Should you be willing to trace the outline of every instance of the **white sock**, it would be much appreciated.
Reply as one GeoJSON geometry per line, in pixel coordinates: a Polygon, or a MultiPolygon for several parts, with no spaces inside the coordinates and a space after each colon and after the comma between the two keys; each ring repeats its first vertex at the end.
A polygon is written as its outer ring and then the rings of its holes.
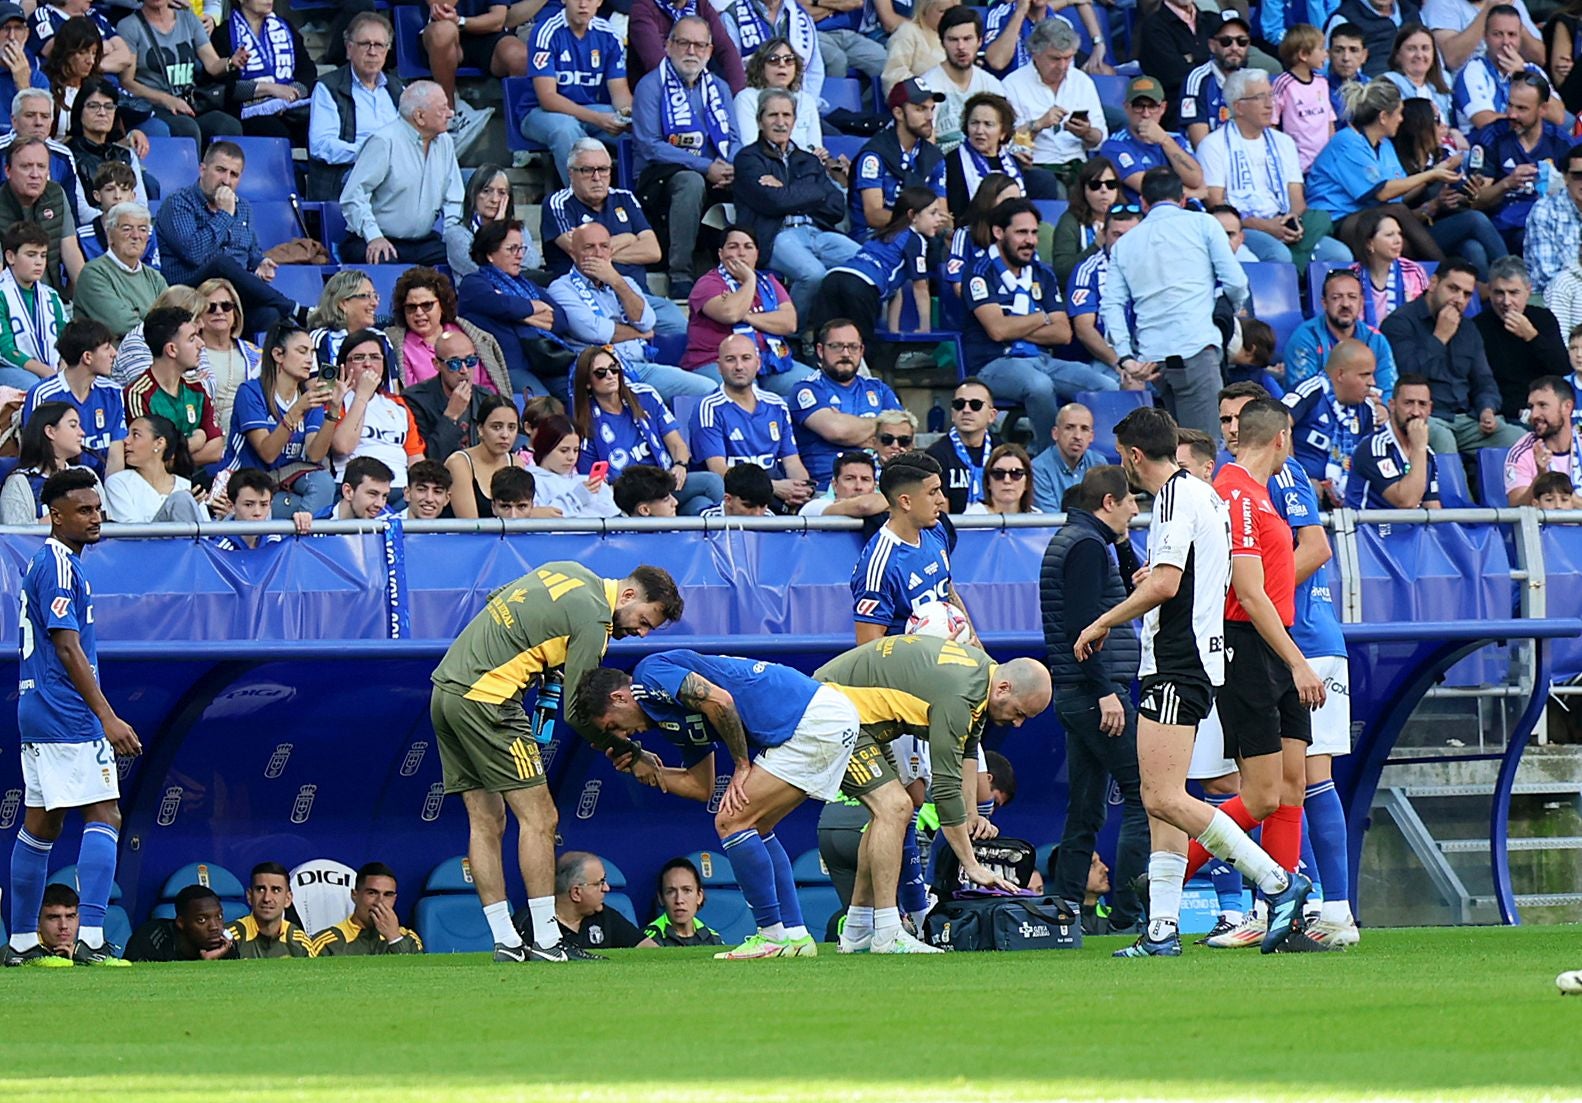
{"type": "Polygon", "coordinates": [[[533,923],[533,943],[543,948],[558,946],[561,942],[560,928],[554,911],[555,899],[552,895],[538,898],[530,898],[528,904],[533,923]]]}
{"type": "Polygon", "coordinates": [[[1284,891],[1290,884],[1286,872],[1227,815],[1222,811],[1216,810],[1209,824],[1200,835],[1198,841],[1214,855],[1229,863],[1267,894],[1274,895],[1284,891]]]}
{"type": "Polygon", "coordinates": [[[1224,911],[1220,913],[1219,918],[1232,926],[1238,926],[1243,922],[1244,914],[1240,911],[1224,911]]]}
{"type": "Polygon", "coordinates": [[[25,952],[41,944],[36,933],[21,933],[13,934],[10,939],[10,945],[13,950],[19,953],[25,952]]]}
{"type": "Polygon", "coordinates": [[[901,927],[899,908],[895,906],[885,908],[874,908],[873,915],[874,937],[876,942],[886,942],[892,940],[900,933],[901,927]]]}
{"type": "Polygon", "coordinates": [[[79,929],[79,939],[91,949],[98,949],[104,946],[104,932],[102,927],[90,927],[84,926],[79,929]]]}
{"type": "Polygon", "coordinates": [[[875,910],[870,906],[852,906],[848,908],[844,930],[845,935],[850,939],[865,937],[873,932],[874,926],[875,910]]]}
{"type": "Polygon", "coordinates": [[[517,947],[523,944],[522,938],[512,922],[510,912],[509,901],[501,901],[484,906],[483,911],[491,931],[494,942],[509,947],[517,947]]]}
{"type": "Polygon", "coordinates": [[[786,938],[786,929],[782,923],[776,923],[767,927],[757,927],[757,933],[761,936],[774,941],[784,941],[786,938]]]}
{"type": "Polygon", "coordinates": [[[1165,938],[1177,930],[1187,860],[1185,855],[1164,851],[1150,853],[1148,869],[1149,895],[1149,914],[1148,937],[1153,940],[1165,938]]]}
{"type": "Polygon", "coordinates": [[[1321,906],[1321,918],[1323,922],[1343,925],[1351,925],[1354,921],[1347,899],[1332,901],[1325,899],[1321,906]]]}
{"type": "Polygon", "coordinates": [[[798,925],[785,927],[785,937],[790,940],[796,940],[807,937],[809,933],[805,925],[798,925]]]}

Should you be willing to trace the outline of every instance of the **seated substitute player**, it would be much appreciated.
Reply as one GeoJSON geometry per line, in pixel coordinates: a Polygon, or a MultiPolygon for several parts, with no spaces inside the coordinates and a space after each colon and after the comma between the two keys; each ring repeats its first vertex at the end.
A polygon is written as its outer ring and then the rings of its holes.
{"type": "Polygon", "coordinates": [[[721,936],[697,917],[707,900],[697,868],[688,858],[678,857],[667,861],[660,871],[658,899],[663,911],[643,929],[643,934],[660,947],[714,946],[724,945],[721,936]]]}
{"type": "Polygon", "coordinates": [[[284,917],[292,905],[289,871],[279,862],[258,863],[251,871],[246,897],[251,912],[228,926],[227,933],[242,958],[299,958],[316,956],[315,940],[284,917]]]}
{"type": "Polygon", "coordinates": [[[1023,657],[998,665],[979,649],[936,637],[909,635],[882,638],[847,651],[816,670],[814,678],[841,691],[856,704],[863,731],[847,769],[843,792],[864,802],[874,816],[859,848],[858,869],[840,945],[841,952],[910,953],[935,951],[902,932],[895,894],[901,868],[903,830],[913,814],[913,801],[902,785],[888,744],[906,734],[927,741],[933,778],[932,793],[943,834],[967,880],[980,886],[1013,890],[1016,886],[982,866],[973,851],[971,833],[978,796],[976,751],[988,720],[1017,727],[1047,709],[1052,697],[1050,674],[1044,664],[1023,657]]]}
{"type": "Polygon", "coordinates": [[[1148,543],[1151,570],[1127,599],[1099,616],[1072,645],[1079,662],[1089,658],[1115,626],[1143,617],[1138,734],[1138,757],[1144,803],[1150,813],[1154,850],[1149,860],[1150,922],[1135,944],[1116,956],[1179,956],[1179,894],[1171,894],[1185,867],[1186,837],[1191,836],[1254,881],[1270,898],[1273,919],[1261,949],[1273,953],[1294,927],[1312,884],[1299,874],[1288,874],[1229,817],[1188,793],[1185,783],[1196,727],[1207,716],[1216,688],[1224,683],[1224,605],[1229,583],[1230,533],[1226,506],[1212,488],[1194,479],[1177,462],[1177,424],[1168,413],[1155,407],[1132,411],[1116,427],[1117,443],[1128,479],[1155,497],[1148,543]]]}
{"type": "MultiPolygon", "coordinates": [[[[621,913],[604,904],[609,888],[605,867],[596,855],[580,851],[568,851],[561,855],[556,864],[556,917],[564,944],[577,946],[585,951],[600,949],[654,948],[655,944],[621,913]]],[[[525,909],[515,919],[525,934],[530,931],[531,916],[525,909]]],[[[601,955],[589,953],[588,957],[595,960],[608,960],[601,955]]]]}
{"type": "Polygon", "coordinates": [[[317,956],[371,956],[393,954],[419,954],[424,952],[422,941],[415,932],[400,925],[396,912],[398,885],[393,871],[382,862],[370,862],[358,869],[352,887],[353,913],[344,921],[316,934],[314,940],[317,956]]]}
{"type": "Polygon", "coordinates": [[[868,542],[856,564],[851,580],[858,645],[901,632],[912,613],[920,606],[936,601],[949,602],[968,614],[951,581],[949,549],[954,537],[939,521],[946,507],[940,464],[932,456],[917,451],[900,454],[883,467],[877,486],[890,506],[890,518],[868,542]]]}
{"type": "Polygon", "coordinates": [[[85,546],[99,542],[103,515],[97,479],[89,469],[72,467],[48,477],[38,495],[50,520],[50,536],[32,558],[22,584],[19,624],[21,638],[17,724],[21,751],[25,814],[11,855],[11,936],[3,962],[12,967],[56,960],[40,943],[37,932],[52,846],[61,833],[67,810],[80,809],[85,820],[77,863],[81,898],[79,939],[73,950],[74,962],[91,965],[122,965],[103,935],[104,916],[115,874],[120,822],[117,754],[136,755],[143,749],[136,733],[110,706],[99,685],[91,592],[79,559],[85,546]]]}
{"type": "Polygon", "coordinates": [[[236,943],[227,935],[221,899],[211,887],[193,883],[180,890],[174,900],[175,917],[171,919],[151,919],[140,927],[128,941],[125,956],[126,962],[162,962],[208,960],[235,960],[240,956],[236,943]]]}
{"type": "MultiPolygon", "coordinates": [[[[577,689],[586,673],[599,665],[611,637],[642,636],[680,618],[685,606],[670,574],[659,568],[641,565],[622,581],[602,579],[577,562],[550,562],[490,593],[485,605],[456,639],[432,674],[431,716],[442,761],[445,793],[461,794],[470,824],[468,860],[500,962],[561,961],[583,956],[581,949],[563,947],[554,917],[554,845],[557,817],[538,750],[534,726],[520,702],[524,689],[537,680],[540,694],[558,695],[563,682],[571,688],[563,707],[566,716],[576,716],[577,689]],[[512,922],[500,852],[507,806],[519,823],[518,851],[535,935],[527,947],[512,922]]],[[[606,739],[595,742],[631,752],[629,742],[606,739]]]]}
{"type": "Polygon", "coordinates": [[[70,963],[78,939],[80,897],[69,884],[53,883],[46,887],[40,912],[38,933],[41,945],[60,962],[70,963]]]}
{"type": "Polygon", "coordinates": [[[601,668],[584,677],[579,698],[582,722],[609,735],[627,737],[654,728],[683,750],[683,766],[669,767],[651,751],[617,761],[642,782],[707,804],[715,789],[714,746],[722,743],[732,756],[733,773],[720,801],[714,824],[759,929],[740,946],[716,956],[728,960],[817,955],[816,943],[803,924],[790,858],[774,834],[775,825],[810,795],[827,801],[838,795],[858,730],[857,711],[850,700],[799,672],[780,664],[676,650],[649,656],[638,663],[632,674],[601,668]]]}

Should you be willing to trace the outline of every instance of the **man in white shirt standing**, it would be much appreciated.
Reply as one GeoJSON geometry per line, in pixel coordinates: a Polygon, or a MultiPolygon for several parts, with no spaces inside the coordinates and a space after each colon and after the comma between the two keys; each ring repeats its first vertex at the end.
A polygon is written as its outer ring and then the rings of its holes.
{"type": "Polygon", "coordinates": [[[1107,133],[1102,104],[1092,78],[1072,65],[1079,44],[1075,31],[1062,20],[1052,19],[1039,23],[1028,40],[1032,61],[1008,76],[1004,82],[1005,95],[1015,110],[1018,128],[1030,131],[1033,138],[1033,160],[1037,166],[1054,172],[1068,183],[1082,164],[1105,140],[1107,133]]]}
{"type": "Polygon", "coordinates": [[[1247,245],[1260,261],[1294,263],[1301,272],[1312,259],[1337,264],[1350,263],[1351,251],[1329,235],[1333,222],[1327,213],[1306,206],[1299,155],[1294,139],[1272,126],[1273,100],[1268,75],[1259,70],[1242,68],[1228,75],[1222,92],[1232,115],[1228,124],[1210,132],[1197,147],[1196,155],[1202,169],[1210,206],[1228,203],[1240,212],[1247,245]]]}

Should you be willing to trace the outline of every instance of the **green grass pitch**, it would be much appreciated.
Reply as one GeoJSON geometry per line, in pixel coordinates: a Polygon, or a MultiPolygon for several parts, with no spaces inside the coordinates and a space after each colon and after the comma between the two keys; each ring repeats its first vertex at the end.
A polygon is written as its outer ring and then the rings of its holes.
{"type": "Polygon", "coordinates": [[[1368,931],[1360,948],[1343,954],[1263,957],[1255,951],[1190,950],[1181,960],[1115,961],[1107,955],[1122,939],[1093,939],[1083,951],[878,958],[825,955],[813,960],[724,963],[696,950],[627,951],[606,964],[494,967],[482,955],[138,966],[129,970],[7,970],[0,978],[0,1100],[248,1101],[335,1103],[436,1103],[449,1100],[841,1101],[1247,1099],[1561,1099],[1582,1097],[1582,998],[1558,996],[1553,975],[1582,965],[1579,929],[1552,928],[1368,931]]]}

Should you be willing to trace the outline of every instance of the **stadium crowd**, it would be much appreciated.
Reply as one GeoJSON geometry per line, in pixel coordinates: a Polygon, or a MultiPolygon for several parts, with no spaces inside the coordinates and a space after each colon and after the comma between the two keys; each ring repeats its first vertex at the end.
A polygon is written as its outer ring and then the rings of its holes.
{"type": "Polygon", "coordinates": [[[261,0],[202,8],[157,0],[138,9],[0,4],[9,70],[0,77],[0,247],[0,432],[17,460],[0,496],[4,523],[40,521],[39,488],[52,471],[81,464],[100,477],[114,521],[242,517],[313,518],[878,513],[872,490],[841,491],[836,461],[917,434],[890,380],[898,343],[958,348],[966,384],[940,447],[952,512],[1053,510],[1087,463],[1094,413],[1077,396],[1127,390],[1219,440],[1215,396],[1223,383],[1254,379],[1294,408],[1300,459],[1328,505],[1434,501],[1387,485],[1435,456],[1505,448],[1508,501],[1526,503],[1539,475],[1574,476],[1569,438],[1582,359],[1582,153],[1574,17],[1561,11],[1539,30],[1523,3],[1272,5],[1252,22],[1237,4],[853,3],[433,3],[414,42],[367,3],[337,8],[315,59],[298,15],[261,0]],[[512,173],[496,164],[460,168],[495,115],[458,96],[458,72],[508,78],[504,123],[528,148],[548,151],[539,224],[519,217],[512,173]]]}

